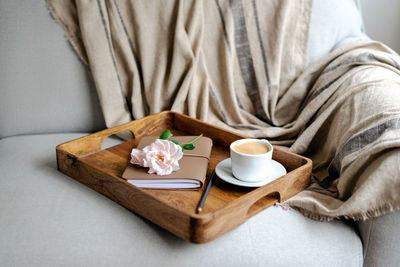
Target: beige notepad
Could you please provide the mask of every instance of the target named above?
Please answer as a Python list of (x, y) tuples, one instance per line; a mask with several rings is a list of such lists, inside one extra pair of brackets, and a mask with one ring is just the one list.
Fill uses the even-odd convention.
[[(212, 139), (203, 136), (194, 142), (195, 148), (194, 150), (184, 150), (183, 156), (179, 161), (180, 169), (168, 175), (164, 175), (148, 174), (148, 168), (140, 167), (140, 166), (129, 163), (122, 176), (125, 179), (130, 183), (138, 187), (146, 188), (181, 189), (197, 189), (202, 187), (205, 180), (212, 147)], [(156, 140), (159, 137), (153, 136), (146, 136), (141, 139), (137, 147), (138, 149), (142, 149)], [(169, 139), (175, 140), (181, 143), (189, 142), (197, 136), (174, 136)]]

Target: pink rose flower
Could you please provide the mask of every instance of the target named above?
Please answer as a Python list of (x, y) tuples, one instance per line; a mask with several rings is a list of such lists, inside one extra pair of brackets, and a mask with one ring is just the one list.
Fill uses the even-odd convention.
[(143, 150), (136, 149), (132, 149), (131, 156), (131, 163), (139, 165), (143, 167), (149, 167), (149, 174), (155, 173), (158, 175), (167, 175), (179, 169), (179, 161), (183, 155), (182, 148), (178, 145), (170, 141), (166, 140), (157, 139), (155, 142), (143, 148)]
[(129, 161), (133, 164), (139, 165), (144, 167), (144, 162), (145, 154), (142, 150), (136, 149), (132, 149), (131, 154), (131, 161)]

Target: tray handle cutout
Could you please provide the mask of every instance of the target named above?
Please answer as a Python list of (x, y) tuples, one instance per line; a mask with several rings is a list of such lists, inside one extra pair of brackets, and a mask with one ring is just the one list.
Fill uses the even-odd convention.
[[(103, 144), (105, 139), (110, 136), (115, 135), (121, 132), (126, 131), (130, 132), (129, 137), (136, 138), (134, 123), (129, 123), (112, 128), (103, 130), (93, 134), (89, 135), (61, 144), (56, 147), (57, 150), (64, 151), (72, 156), (79, 157), (88, 155), (98, 151), (104, 149)], [(106, 143), (112, 143), (108, 139)], [(114, 140), (114, 145), (110, 145), (112, 146), (116, 145)]]
[(247, 210), (246, 219), (247, 219), (264, 209), (274, 205), (275, 203), (280, 202), (280, 193), (276, 191), (270, 192), (272, 191), (268, 191), (263, 194), (257, 198), (250, 204)]
[(102, 150), (118, 145), (127, 141), (135, 138), (135, 137), (132, 131), (128, 130), (124, 130), (117, 133), (107, 136), (102, 140), (101, 149)]
[(87, 144), (92, 142), (93, 147), (92, 148), (93, 153), (95, 151), (102, 150), (114, 146), (132, 139), (136, 139), (136, 135), (134, 130), (131, 123), (127, 123), (113, 128), (106, 129), (87, 137), (92, 137), (92, 140), (85, 140)]

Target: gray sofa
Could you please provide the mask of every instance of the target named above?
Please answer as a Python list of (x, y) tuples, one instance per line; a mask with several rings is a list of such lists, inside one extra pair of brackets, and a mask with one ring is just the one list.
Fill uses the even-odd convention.
[[(209, 243), (197, 245), (184, 241), (61, 173), (57, 171), (55, 149), (56, 145), (105, 128), (95, 91), (87, 68), (82, 65), (64, 37), (62, 29), (51, 19), (43, 1), (0, 1), (0, 238), (0, 266), (231, 266), (399, 266), (400, 212), (397, 212), (361, 223), (339, 220), (328, 222), (318, 222), (306, 218), (296, 211), (285, 211), (278, 207), (272, 207), (258, 214), (236, 229)], [(119, 141), (107, 138), (107, 145), (112, 145)]]

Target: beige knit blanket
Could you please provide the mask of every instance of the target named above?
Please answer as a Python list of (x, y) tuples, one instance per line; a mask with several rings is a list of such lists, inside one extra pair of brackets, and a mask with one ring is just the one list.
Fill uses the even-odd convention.
[(48, 0), (48, 6), (53, 16), (65, 29), (73, 46), (82, 60), (88, 64), (94, 79), (106, 122), (109, 127), (165, 110), (180, 112), (251, 137), (266, 137), (275, 144), (289, 147), (291, 151), (308, 156), (313, 160), (313, 175), (310, 187), (284, 203), (285, 207), (294, 207), (313, 219), (330, 219), (344, 217), (356, 220), (371, 218), (400, 207), (400, 58), (391, 50), (378, 42), (360, 42), (341, 47), (308, 68), (305, 67), (309, 24), (312, 1), (269, 0), (230, 0), (180, 0), (78, 0), (72, 1)]

